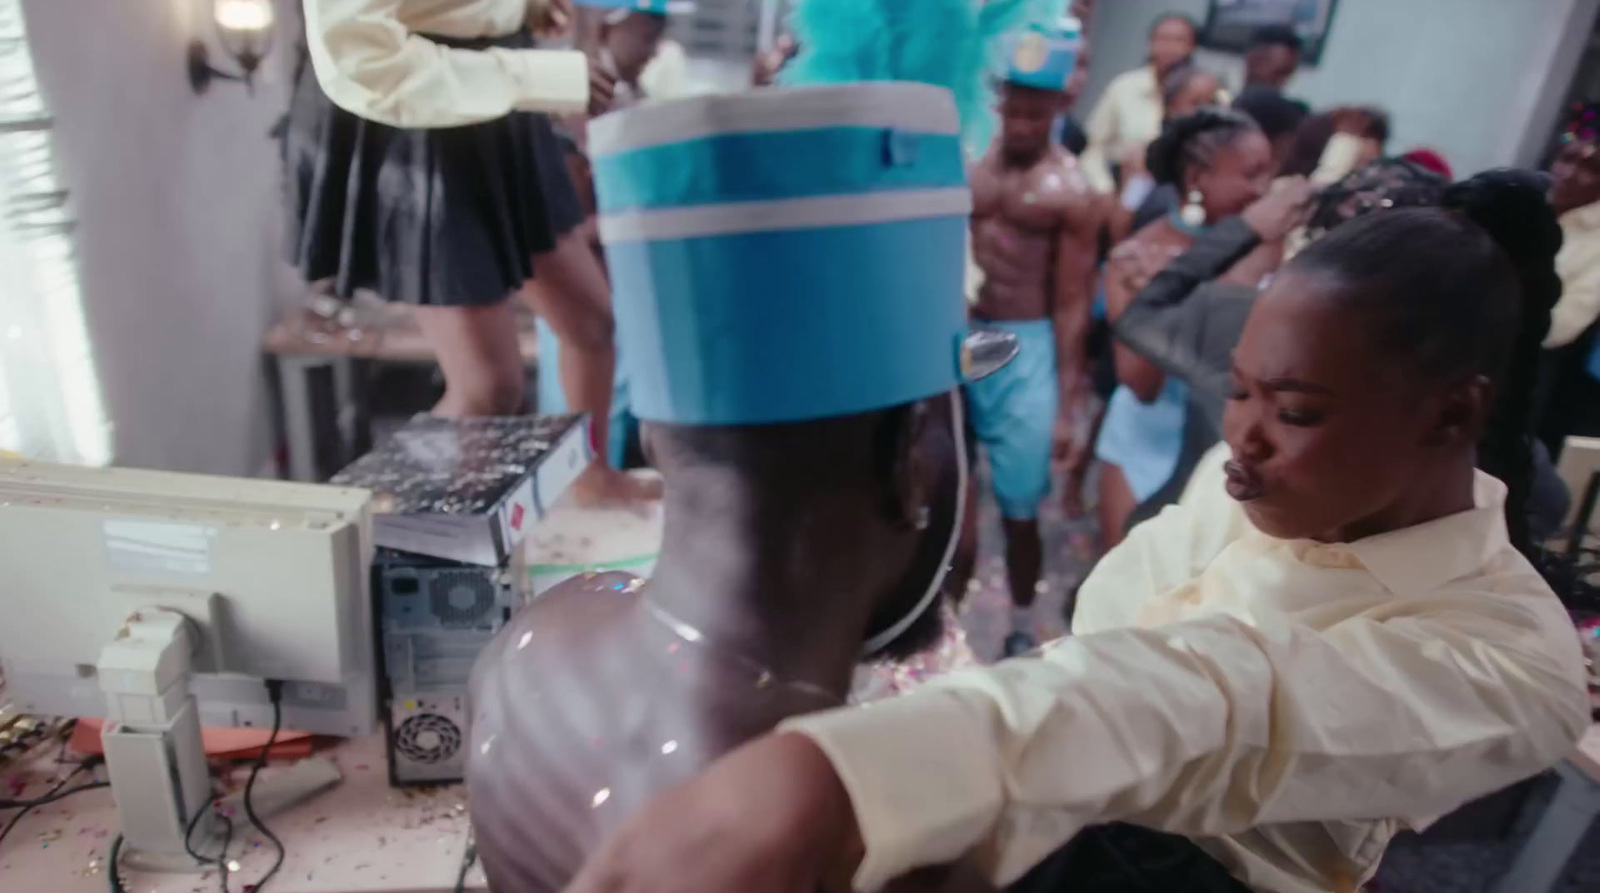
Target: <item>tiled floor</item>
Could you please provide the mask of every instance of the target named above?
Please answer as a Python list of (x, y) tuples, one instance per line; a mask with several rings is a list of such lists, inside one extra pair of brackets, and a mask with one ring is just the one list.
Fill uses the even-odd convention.
[[(1488, 893), (1494, 880), (1506, 869), (1515, 851), (1515, 843), (1396, 847), (1392, 850), (1371, 889), (1373, 893)], [(1009, 597), (1003, 560), (1003, 545), (997, 508), (985, 488), (980, 510), (980, 555), (978, 569), (961, 614), (975, 652), (985, 661), (997, 658), (1010, 623)], [(1062, 611), (1066, 598), (1091, 566), (1088, 544), (1092, 542), (1095, 528), (1091, 520), (1069, 521), (1062, 512), (1058, 496), (1053, 496), (1045, 507), (1042, 519), (1046, 546), (1045, 589), (1039, 601), (1040, 636), (1050, 638), (1065, 633)], [(1600, 893), (1600, 822), (1596, 824), (1575, 859), (1557, 893)]]

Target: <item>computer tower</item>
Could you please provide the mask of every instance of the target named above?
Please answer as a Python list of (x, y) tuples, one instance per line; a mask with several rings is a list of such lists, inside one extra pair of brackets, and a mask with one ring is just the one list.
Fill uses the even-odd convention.
[(373, 593), (381, 658), (385, 723), (391, 783), (397, 786), (448, 783), (462, 780), (470, 709), (467, 690), (471, 669), (479, 654), (523, 601), (522, 575), (518, 566), (487, 567), (380, 549), (373, 566)]

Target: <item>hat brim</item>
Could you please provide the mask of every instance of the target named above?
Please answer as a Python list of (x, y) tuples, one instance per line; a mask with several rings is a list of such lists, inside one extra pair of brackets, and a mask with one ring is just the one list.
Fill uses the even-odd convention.
[(997, 329), (985, 328), (973, 328), (963, 343), (964, 373), (966, 382), (978, 381), (995, 373), (1016, 358), (1020, 351), (1020, 342), (1015, 334)]

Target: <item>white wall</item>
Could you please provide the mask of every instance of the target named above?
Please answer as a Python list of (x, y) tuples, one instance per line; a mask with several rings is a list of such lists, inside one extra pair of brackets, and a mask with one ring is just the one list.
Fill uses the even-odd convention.
[[(24, 0), (40, 83), (56, 119), (57, 166), (80, 222), (77, 236), (86, 314), (113, 433), (116, 464), (247, 475), (262, 469), (271, 449), (259, 340), (273, 313), (274, 294), (290, 282), (278, 262), (280, 172), (277, 149), (266, 133), (286, 103), (281, 47), (269, 63), (271, 80), (250, 97), (238, 84), (216, 84), (203, 96), (192, 95), (185, 74), (185, 46), (206, 0)], [(279, 3), (280, 15), (289, 15), (289, 3)]]
[[(1595, 0), (1339, 0), (1324, 53), (1317, 68), (1303, 68), (1287, 90), (1319, 108), (1348, 103), (1378, 104), (1391, 112), (1393, 127), (1392, 149), (1401, 150), (1425, 144), (1444, 152), (1458, 172), (1467, 173), (1498, 165), (1534, 163), (1555, 118), (1600, 3)], [(1149, 24), (1161, 11), (1181, 11), (1204, 23), (1207, 0), (1104, 0), (1097, 5), (1092, 27), (1095, 71), (1080, 114), (1084, 117), (1110, 77), (1142, 62)], [(1200, 61), (1207, 67), (1227, 72), (1236, 84), (1243, 69), (1237, 57), (1205, 52)]]

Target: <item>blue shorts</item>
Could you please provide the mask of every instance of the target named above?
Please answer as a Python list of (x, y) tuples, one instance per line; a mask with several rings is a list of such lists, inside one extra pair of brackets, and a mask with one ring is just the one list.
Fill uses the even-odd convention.
[(1168, 377), (1161, 393), (1153, 404), (1142, 404), (1127, 386), (1118, 386), (1109, 403), (1096, 444), (1096, 458), (1120, 468), (1138, 502), (1144, 502), (1162, 488), (1175, 473), (1182, 448), (1188, 388), (1184, 382)]
[[(559, 338), (542, 318), (536, 320), (539, 352), (538, 397), (538, 413), (543, 414), (563, 414), (569, 411), (559, 372)], [(628, 443), (637, 434), (638, 420), (632, 415), (628, 384), (619, 359), (614, 380), (613, 398), (609, 416), (607, 459), (612, 468), (624, 468)]]
[(1051, 319), (1040, 320), (987, 322), (983, 325), (1016, 334), (1021, 348), (1017, 358), (993, 374), (966, 386), (970, 421), (980, 443), (985, 447), (991, 469), (995, 495), (1003, 517), (1009, 520), (1035, 520), (1041, 504), (1051, 491), (1052, 432), (1059, 409), (1055, 332)]

